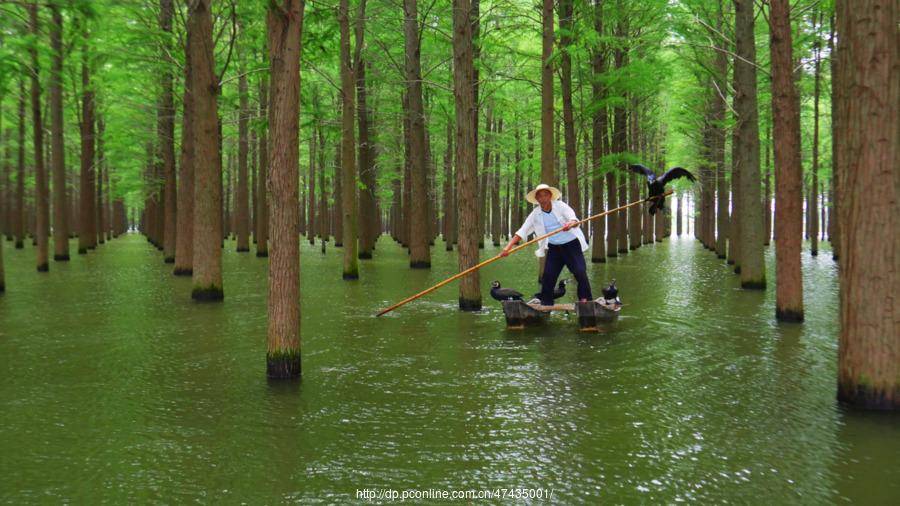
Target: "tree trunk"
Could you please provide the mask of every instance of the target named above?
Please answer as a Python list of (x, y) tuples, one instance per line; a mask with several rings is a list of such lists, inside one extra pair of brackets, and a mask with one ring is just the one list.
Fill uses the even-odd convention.
[[(310, 245), (314, 245), (316, 236), (318, 232), (317, 223), (317, 210), (318, 202), (316, 196), (317, 175), (316, 174), (316, 147), (317, 139), (316, 130), (315, 126), (309, 140), (309, 192), (307, 206), (308, 204), (308, 223), (307, 227), (308, 231), (308, 240)], [(316, 111), (318, 103), (317, 96), (314, 91), (313, 96), (313, 111)], [(270, 122), (272, 113), (270, 109), (270, 118)]]
[(272, 198), (271, 207), (271, 257), (269, 261), (268, 292), (267, 376), (276, 379), (287, 379), (301, 375), (300, 335), (300, 255), (297, 231), (299, 216), (298, 186), (300, 74), (301, 38), (304, 4), (303, 0), (280, 0), (270, 2), (267, 15), (268, 41), (271, 81), (271, 167), (267, 186)]
[[(726, 135), (725, 124), (727, 101), (727, 83), (728, 65), (727, 54), (723, 51), (717, 51), (715, 58), (715, 72), (713, 78), (717, 91), (713, 94), (712, 119), (713, 160), (716, 166), (716, 226), (717, 230), (715, 248), (718, 258), (727, 259), (727, 242), (730, 238), (729, 219), (729, 195), (726, 177), (725, 154)], [(725, 13), (722, 2), (718, 2), (718, 9), (716, 27), (720, 32), (724, 24)], [(734, 100), (738, 100), (737, 95)]]
[(573, 0), (560, 0), (559, 4), (560, 8), (559, 22), (560, 26), (561, 72), (560, 76), (563, 105), (563, 118), (566, 166), (568, 182), (568, 203), (573, 209), (579, 218), (584, 218), (581, 207), (581, 196), (578, 181), (576, 141), (572, 97), (572, 80), (571, 57), (569, 52), (572, 42), (574, 26), (573, 17)]
[[(456, 174), (458, 220), (458, 267), (460, 271), (467, 269), (478, 263), (479, 257), (477, 231), (478, 227), (472, 218), (477, 217), (476, 186), (476, 168), (475, 125), (472, 119), (475, 113), (474, 64), (472, 24), (477, 20), (473, 18), (473, 7), (470, 0), (453, 0), (453, 58), (454, 88), (456, 119), (456, 157), (457, 161)], [(461, 279), (459, 286), (459, 307), (463, 310), (480, 310), (482, 306), (479, 278), (479, 272), (475, 271)]]
[(26, 102), (25, 81), (23, 77), (19, 82), (18, 118), (17, 167), (17, 179), (14, 209), (13, 227), (15, 236), (15, 249), (21, 249), (24, 247), (25, 227), (24, 187), (25, 173), (25, 140)]
[(97, 127), (97, 131), (95, 139), (96, 145), (96, 156), (95, 160), (96, 174), (96, 195), (95, 206), (96, 240), (98, 244), (103, 244), (105, 228), (103, 198), (104, 200), (104, 176), (107, 170), (105, 166), (103, 137), (105, 132), (105, 125), (101, 116), (97, 115), (96, 121)]
[(770, 159), (772, 141), (771, 140), (771, 127), (767, 123), (766, 128), (765, 168), (764, 211), (764, 246), (770, 245), (772, 234), (772, 204), (771, 181), (772, 170), (771, 165), (771, 157)]
[[(775, 145), (776, 195), (775, 221), (776, 245), (776, 318), (782, 321), (803, 321), (804, 317), (801, 263), (802, 219), (802, 173), (800, 139), (799, 100), (793, 77), (792, 39), (788, 0), (772, 0), (770, 12), (770, 40), (772, 79), (772, 102)], [(753, 245), (743, 244), (744, 249)]]
[(407, 112), (409, 129), (411, 190), (410, 215), (410, 237), (408, 242), (410, 250), (410, 268), (430, 268), (431, 264), (427, 221), (429, 217), (427, 213), (425, 123), (421, 79), (419, 25), (416, 0), (404, 0), (405, 69), (406, 75)]
[[(496, 146), (493, 166), (490, 172), (491, 186), (491, 196), (490, 200), (491, 210), (491, 228), (492, 242), (494, 247), (500, 246), (500, 223), (501, 219), (500, 214), (500, 179), (499, 175), (500, 165), (500, 149), (499, 142), (496, 142)], [(502, 118), (498, 118), (495, 127), (495, 141), (499, 139), (502, 133), (503, 123)]]
[(900, 410), (900, 311), (896, 302), (897, 288), (900, 284), (900, 253), (897, 233), (900, 193), (900, 151), (897, 140), (900, 135), (897, 106), (900, 101), (900, 63), (898, 51), (897, 3), (889, 0), (842, 1), (837, 1), (836, 14), (838, 41), (839, 108), (846, 112), (836, 133), (847, 156), (842, 159), (840, 186), (840, 286), (841, 290), (838, 389), (838, 400), (851, 406), (868, 409)]
[(68, 209), (65, 164), (63, 109), (62, 88), (63, 48), (62, 38), (63, 28), (63, 19), (59, 6), (51, 3), (50, 8), (52, 16), (50, 35), (53, 54), (50, 76), (51, 155), (51, 165), (53, 184), (53, 221), (54, 261), (68, 261), (70, 257), (69, 253), (67, 213)]
[(357, 62), (355, 66), (357, 73), (357, 105), (359, 140), (358, 146), (359, 158), (359, 178), (362, 185), (359, 195), (359, 214), (360, 220), (359, 259), (371, 259), (378, 236), (376, 198), (376, 184), (375, 161), (376, 155), (370, 132), (371, 114), (367, 102), (366, 70), (369, 63), (362, 56), (362, 48), (364, 43), (365, 1), (362, 0), (356, 28), (356, 45)]
[(838, 183), (840, 179), (841, 169), (844, 165), (842, 157), (843, 153), (841, 149), (841, 138), (838, 133), (845, 112), (838, 107), (838, 103), (843, 103), (839, 81), (841, 77), (837, 63), (840, 57), (840, 48), (836, 48), (834, 42), (834, 16), (830, 20), (829, 49), (829, 63), (830, 67), (832, 92), (830, 101), (831, 105), (832, 162), (832, 172), (830, 186), (829, 202), (830, 206), (829, 213), (832, 218), (829, 221), (829, 230), (828, 234), (832, 249), (832, 257), (836, 262), (839, 258), (840, 244), (840, 213), (839, 206), (840, 200), (839, 193), (840, 189)]
[(82, 88), (81, 158), (80, 201), (80, 224), (78, 253), (83, 254), (96, 246), (95, 215), (94, 204), (95, 195), (94, 180), (94, 151), (95, 147), (94, 130), (94, 95), (90, 78), (90, 64), (88, 60), (89, 47), (87, 43), (88, 35), (85, 30), (81, 72)]
[(31, 102), (33, 125), (34, 162), (35, 170), (35, 236), (37, 243), (36, 267), (39, 272), (45, 272), (49, 271), (48, 256), (49, 212), (47, 176), (44, 165), (43, 128), (41, 114), (41, 95), (39, 75), (39, 64), (36, 44), (39, 39), (38, 10), (37, 4), (29, 4), (28, 8), (30, 16), (30, 32), (35, 39), (29, 47), (32, 68), (31, 77)]
[(555, 150), (554, 141), (554, 99), (553, 66), (551, 59), (553, 51), (554, 33), (554, 23), (553, 0), (542, 0), (542, 41), (541, 96), (541, 182), (553, 186), (557, 185), (556, 176), (554, 169)]
[(185, 37), (185, 59), (189, 63), (185, 65), (181, 149), (178, 179), (179, 187), (177, 194), (177, 213), (176, 218), (177, 224), (174, 275), (179, 276), (191, 276), (193, 271), (194, 181), (194, 140), (196, 136), (194, 129), (194, 91), (193, 72), (190, 64), (191, 46), (191, 37)]
[(445, 244), (445, 251), (452, 251), (454, 242), (453, 239), (453, 231), (456, 227), (455, 220), (455, 201), (453, 198), (453, 131), (452, 124), (448, 118), (446, 131), (447, 135), (447, 150), (445, 154), (444, 167), (443, 198), (443, 221), (442, 233)]
[[(162, 164), (164, 184), (163, 199), (163, 213), (164, 227), (163, 245), (164, 263), (174, 263), (177, 238), (177, 194), (174, 140), (174, 121), (175, 111), (173, 91), (173, 74), (168, 70), (164, 70), (161, 77), (161, 87), (162, 91), (158, 122), (158, 130), (159, 146)], [(165, 33), (166, 40), (171, 37), (172, 27), (172, 20), (174, 9), (172, 0), (160, 0), (160, 9), (159, 22), (161, 30)], [(161, 60), (165, 61), (168, 57), (168, 48), (162, 48)]]
[(248, 123), (249, 115), (248, 84), (246, 74), (243, 66), (239, 70), (240, 75), (238, 79), (239, 108), (238, 113), (238, 172), (234, 208), (235, 218), (236, 252), (250, 252), (250, 218), (248, 161), (249, 153), (249, 127)]
[[(264, 258), (269, 256), (269, 207), (267, 185), (269, 170), (269, 156), (268, 127), (260, 129), (258, 136), (258, 154), (257, 177), (255, 182), (256, 188), (255, 221), (256, 257)], [(269, 104), (269, 82), (264, 76), (259, 82), (260, 111), (259, 109), (260, 118), (267, 118), (267, 125), (273, 124)], [(311, 180), (310, 187), (314, 184)]]
[(809, 197), (810, 213), (809, 227), (810, 231), (810, 252), (812, 256), (817, 256), (818, 252), (819, 228), (818, 202), (819, 186), (818, 174), (819, 156), (819, 110), (820, 88), (820, 45), (818, 31), (821, 22), (816, 23), (819, 15), (815, 13), (813, 23), (815, 35), (813, 52), (814, 62), (814, 104), (813, 111), (814, 119), (812, 152), (811, 185), (812, 190)]
[(212, 33), (211, 0), (199, 0), (191, 6), (188, 22), (188, 37), (190, 41), (190, 57), (188, 63), (192, 68), (194, 176), (194, 213), (192, 298), (196, 300), (222, 300), (224, 296), (222, 278), (221, 243), (223, 235), (222, 176), (220, 151), (218, 146), (219, 132), (218, 128), (217, 97), (219, 85), (215, 74)]
[(738, 230), (740, 246), (739, 253), (741, 288), (756, 289), (764, 289), (766, 285), (765, 268), (763, 253), (763, 218), (760, 205), (759, 136), (756, 69), (754, 65), (756, 60), (753, 4), (752, 0), (735, 0), (735, 11), (736, 53), (741, 57), (735, 59), (735, 109), (738, 116), (736, 137), (738, 141), (737, 157), (740, 170), (738, 204), (735, 214), (740, 216), (740, 225)]
[(355, 130), (355, 108), (356, 79), (350, 53), (349, 0), (340, 0), (339, 5), (340, 44), (342, 105), (342, 126), (340, 190), (341, 196), (341, 233), (343, 248), (343, 268), (342, 277), (346, 280), (359, 279), (358, 262), (358, 208)]

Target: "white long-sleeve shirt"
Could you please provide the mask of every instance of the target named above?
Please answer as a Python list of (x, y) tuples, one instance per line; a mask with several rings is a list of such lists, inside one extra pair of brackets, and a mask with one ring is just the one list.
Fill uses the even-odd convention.
[[(546, 233), (543, 222), (542, 215), (543, 211), (538, 204), (528, 216), (521, 227), (515, 234), (522, 240), (526, 240), (529, 234), (533, 232), (538, 236), (544, 235)], [(552, 207), (551, 211), (559, 222), (564, 225), (564, 224), (577, 219), (573, 209), (565, 203), (559, 200), (551, 202)], [(581, 244), (582, 251), (586, 251), (589, 247), (585, 237), (580, 227), (569, 229), (574, 234)], [(541, 257), (546, 255), (548, 244), (548, 239), (544, 239), (538, 242), (538, 247), (535, 253), (536, 256)]]

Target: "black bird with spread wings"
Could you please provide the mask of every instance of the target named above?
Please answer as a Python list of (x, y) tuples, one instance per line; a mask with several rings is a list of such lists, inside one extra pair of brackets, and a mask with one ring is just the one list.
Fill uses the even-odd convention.
[(639, 164), (634, 164), (629, 167), (634, 172), (643, 175), (647, 178), (647, 182), (649, 194), (648, 198), (651, 202), (649, 212), (652, 216), (658, 211), (664, 211), (664, 200), (663, 195), (666, 184), (680, 177), (685, 177), (694, 183), (695, 178), (690, 172), (683, 168), (679, 167), (675, 167), (669, 170), (662, 175), (657, 177), (651, 169)]

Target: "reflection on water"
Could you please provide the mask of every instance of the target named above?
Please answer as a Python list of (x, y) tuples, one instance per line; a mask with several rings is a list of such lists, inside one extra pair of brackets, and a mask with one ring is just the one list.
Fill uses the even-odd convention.
[[(590, 268), (594, 287), (616, 277), (625, 305), (621, 319), (595, 334), (578, 334), (573, 316), (555, 315), (547, 327), (522, 331), (506, 331), (501, 308), (487, 297), (492, 278), (528, 294), (535, 290), (536, 259), (530, 254), (517, 254), (482, 271), (486, 309), (477, 313), (458, 313), (454, 285), (375, 320), (375, 312), (456, 272), (456, 258), (438, 243), (430, 271), (408, 270), (406, 253), (383, 236), (373, 261), (362, 261), (360, 282), (340, 280), (340, 251), (331, 247), (325, 256), (302, 241), (303, 381), (285, 384), (265, 381), (265, 260), (234, 252), (229, 242), (224, 257), (226, 300), (221, 304), (194, 304), (189, 299), (190, 280), (172, 277), (158, 252), (138, 236), (126, 236), (66, 264), (53, 263), (48, 275), (33, 273), (33, 249), (6, 250), (8, 292), (0, 302), (0, 502), (244, 501), (269, 503), (306, 499), (354, 501), (356, 489), (545, 487), (564, 503), (698, 501), (837, 503), (846, 500), (897, 503), (900, 494), (900, 426), (896, 416), (844, 412), (835, 402), (837, 307), (836, 269), (829, 255), (804, 256), (807, 323), (797, 326), (774, 322), (774, 291), (744, 292), (729, 267), (687, 237), (646, 247)], [(770, 283), (774, 287), (772, 249), (768, 251)]]

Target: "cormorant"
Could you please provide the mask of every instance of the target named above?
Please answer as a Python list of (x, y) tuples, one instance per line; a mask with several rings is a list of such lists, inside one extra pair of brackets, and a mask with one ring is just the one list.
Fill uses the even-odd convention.
[(648, 212), (653, 215), (658, 211), (664, 211), (664, 197), (662, 197), (665, 190), (665, 185), (675, 179), (682, 177), (686, 177), (692, 182), (696, 181), (694, 176), (690, 172), (683, 168), (679, 167), (675, 167), (669, 170), (658, 178), (651, 169), (639, 164), (632, 164), (629, 168), (636, 173), (644, 175), (647, 179), (648, 191), (649, 195), (647, 199), (652, 201)]
[(495, 280), (491, 284), (492, 287), (489, 294), (497, 301), (514, 300), (523, 300), (521, 292), (508, 288), (501, 288), (500, 282)]

